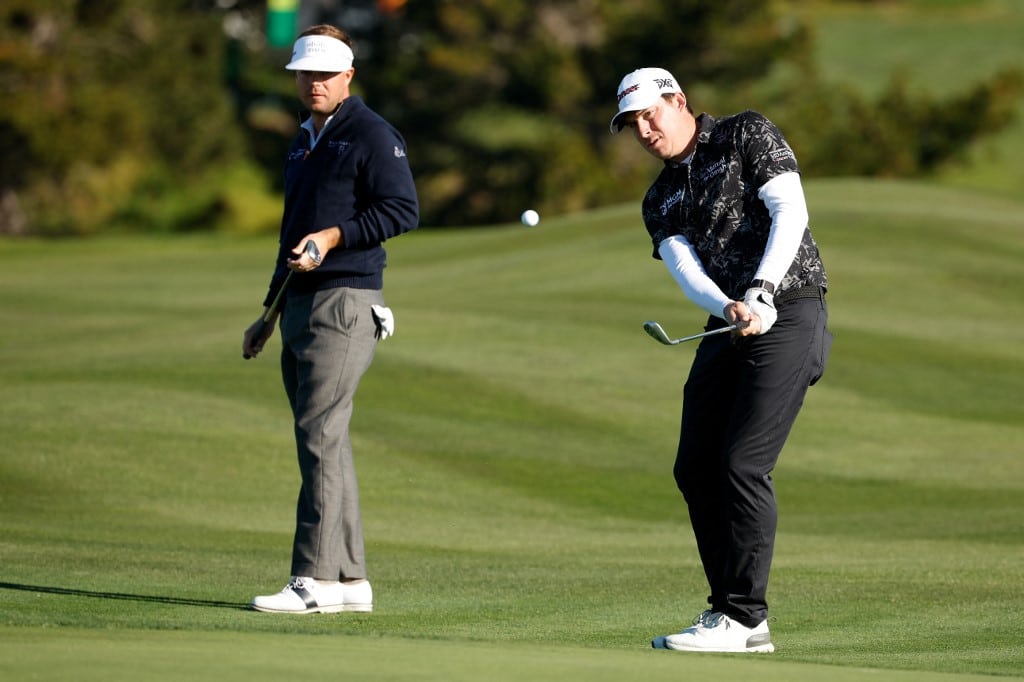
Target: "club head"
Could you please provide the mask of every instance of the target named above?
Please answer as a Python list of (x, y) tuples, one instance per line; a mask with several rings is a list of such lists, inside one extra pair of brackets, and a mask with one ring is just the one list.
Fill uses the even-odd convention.
[(667, 345), (673, 345), (677, 343), (670, 339), (660, 324), (654, 321), (646, 321), (643, 325), (644, 330), (653, 338), (660, 343)]
[(304, 247), (306, 254), (318, 265), (321, 261), (321, 255), (315, 242), (311, 240), (308, 240)]
[(643, 326), (645, 331), (653, 338), (660, 343), (667, 345), (677, 345), (684, 342), (714, 336), (731, 332), (737, 330), (737, 325), (734, 324), (689, 336), (673, 339), (669, 337), (660, 324), (654, 321), (646, 321)]

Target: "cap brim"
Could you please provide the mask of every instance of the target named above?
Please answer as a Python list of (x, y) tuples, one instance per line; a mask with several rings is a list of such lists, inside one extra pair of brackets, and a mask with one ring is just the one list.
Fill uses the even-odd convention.
[(643, 102), (632, 101), (627, 103), (628, 108), (618, 112), (611, 121), (610, 128), (612, 134), (618, 133), (627, 123), (622, 119), (630, 114), (642, 111), (656, 104), (665, 94), (673, 94), (671, 90), (656, 93), (651, 100)]
[(610, 126), (610, 130), (612, 134), (620, 133), (625, 124), (624, 120), (625, 116), (632, 113), (637, 110), (626, 110), (628, 111), (623, 111), (616, 114), (611, 121)]

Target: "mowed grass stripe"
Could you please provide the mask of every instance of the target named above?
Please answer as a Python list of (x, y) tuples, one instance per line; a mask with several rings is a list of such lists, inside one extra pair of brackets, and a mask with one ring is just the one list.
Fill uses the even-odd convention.
[[(308, 654), (310, 666), (332, 671), (346, 646), (380, 678), (461, 679), (494, 662), (494, 679), (524, 679), (511, 669), (530, 657), (569, 677), (588, 676), (594, 660), (619, 678), (706, 673), (796, 679), (802, 663), (807, 676), (861, 674), (860, 667), (1021, 676), (1023, 497), (1019, 342), (1023, 336), (1021, 283), (1007, 276), (1019, 262), (1024, 205), (907, 183), (808, 182), (815, 228), (834, 286), (829, 295), (836, 345), (827, 376), (811, 393), (776, 474), (782, 516), (771, 598), (778, 654), (755, 661), (664, 656), (646, 649), (651, 636), (684, 626), (703, 607), (704, 583), (681, 501), (671, 479), (681, 388), (694, 348), (657, 346), (640, 329), (644, 319), (658, 319), (673, 334), (698, 332), (705, 321), (654, 262), (635, 205), (543, 222), (538, 226), (415, 232), (389, 244), (386, 296), (397, 315), (397, 335), (383, 344), (356, 400), (355, 442), (377, 609), (372, 616), (278, 619), (241, 609), (254, 593), (280, 589), (286, 574), (297, 482), (288, 419), (272, 341), (267, 355), (247, 363), (240, 358), (240, 334), (259, 310), (274, 247), (273, 238), (107, 238), (58, 244), (11, 240), (0, 245), (0, 295), (4, 296), (0, 428), (0, 553), (3, 563), (0, 612), (6, 642), (28, 639), (27, 656), (2, 659), (25, 678), (48, 658), (56, 670), (103, 657), (137, 666), (141, 679), (161, 679), (162, 667), (139, 662), (169, 652), (226, 650), (211, 670), (227, 680), (274, 643)], [(984, 217), (982, 230), (959, 215), (966, 204)], [(882, 679), (916, 679), (899, 671), (871, 674)], [(45, 269), (31, 256), (46, 251)]]

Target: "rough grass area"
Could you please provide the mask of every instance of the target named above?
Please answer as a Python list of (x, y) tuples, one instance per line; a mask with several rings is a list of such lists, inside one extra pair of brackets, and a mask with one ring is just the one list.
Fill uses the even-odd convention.
[[(800, 2), (798, 11), (814, 25), (816, 63), (827, 82), (851, 85), (864, 92), (878, 95), (897, 74), (913, 91), (941, 100), (965, 93), (972, 86), (1006, 69), (1024, 70), (1024, 4), (1018, 0), (899, 0), (883, 2), (859, 2), (847, 0)], [(973, 145), (964, 156), (940, 170), (937, 177), (942, 183), (1019, 198), (1024, 188), (1024, 95), (1018, 102), (1016, 120), (1006, 129)], [(878, 117), (891, 116), (891, 112), (878, 110)]]

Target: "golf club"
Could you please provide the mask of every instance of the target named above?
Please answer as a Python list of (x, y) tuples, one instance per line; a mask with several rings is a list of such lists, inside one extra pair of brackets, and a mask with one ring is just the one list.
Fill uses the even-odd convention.
[(676, 345), (688, 341), (719, 334), (730, 332), (738, 328), (735, 324), (694, 335), (671, 340), (659, 323), (654, 321), (648, 321), (643, 324), (644, 329), (652, 338), (661, 343), (667, 345)]
[[(260, 325), (254, 335), (254, 338), (259, 338), (263, 336), (266, 326), (273, 319), (281, 299), (289, 284), (291, 279), (296, 271), (290, 269), (276, 296), (260, 321)], [(315, 263), (319, 264), (321, 259), (318, 247), (312, 240), (308, 240), (304, 246), (305, 253), (310, 256)], [(251, 359), (252, 355), (243, 353), (243, 359)]]

